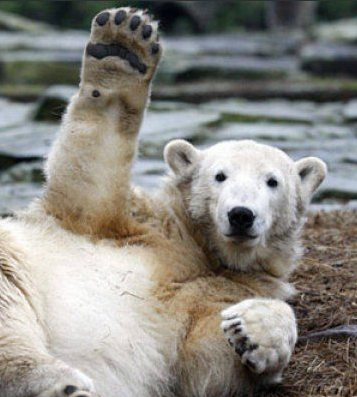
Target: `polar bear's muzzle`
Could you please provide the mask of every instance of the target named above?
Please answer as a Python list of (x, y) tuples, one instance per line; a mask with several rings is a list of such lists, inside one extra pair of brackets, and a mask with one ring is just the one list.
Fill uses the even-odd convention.
[(252, 210), (246, 207), (239, 206), (231, 209), (227, 214), (228, 219), (229, 223), (229, 233), (225, 236), (230, 237), (236, 237), (249, 239), (253, 239), (257, 237), (252, 232), (253, 224), (254, 226), (255, 216)]

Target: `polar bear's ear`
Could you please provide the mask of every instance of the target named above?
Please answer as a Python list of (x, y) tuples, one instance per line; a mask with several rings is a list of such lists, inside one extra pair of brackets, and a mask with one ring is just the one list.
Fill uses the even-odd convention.
[(179, 174), (180, 175), (184, 174), (187, 169), (196, 162), (199, 156), (200, 151), (195, 148), (188, 142), (184, 140), (174, 140), (167, 144), (164, 150), (164, 157), (166, 162), (175, 174)]
[(296, 165), (298, 174), (301, 180), (303, 199), (309, 202), (313, 194), (324, 180), (327, 174), (327, 166), (323, 161), (318, 158), (314, 157), (308, 157), (300, 160), (295, 163)]

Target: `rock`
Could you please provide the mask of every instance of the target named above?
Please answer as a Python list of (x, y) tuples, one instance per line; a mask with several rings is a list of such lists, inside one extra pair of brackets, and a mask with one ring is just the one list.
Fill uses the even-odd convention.
[(0, 168), (4, 169), (10, 165), (25, 161), (29, 161), (41, 159), (46, 155), (58, 129), (58, 125), (43, 123), (36, 123), (31, 122), (19, 127), (9, 129), (5, 132), (1, 132), (0, 137)]
[[(341, 126), (331, 125), (322, 125), (320, 124), (312, 126), (301, 124), (289, 124), (269, 122), (257, 122), (255, 123), (226, 123), (220, 128), (211, 130), (210, 134), (207, 136), (209, 140), (218, 141), (229, 139), (251, 139), (258, 140), (279, 146), (285, 146), (281, 149), (286, 150), (290, 148), (299, 148), (301, 144), (304, 150), (314, 146), (314, 142), (318, 147), (323, 139), (341, 138), (353, 138), (353, 133), (350, 128)], [(287, 144), (283, 145), (284, 141)]]
[(35, 198), (41, 196), (42, 192), (41, 185), (33, 183), (15, 183), (17, 184), (4, 185), (0, 185), (0, 214), (3, 216), (8, 215), (12, 215), (16, 211), (26, 208), (31, 201)]
[(199, 57), (187, 57), (186, 59), (182, 57), (172, 60), (168, 59), (164, 60), (161, 69), (161, 74), (166, 76), (166, 80), (181, 82), (211, 78), (231, 79), (235, 80), (240, 79), (249, 79), (258, 80), (280, 78), (284, 77), (297, 71), (298, 61), (292, 57), (268, 58), (264, 58), (244, 56), (214, 56), (204, 55)]
[(205, 105), (204, 108), (220, 111), (226, 121), (247, 122), (269, 121), (287, 123), (302, 123), (311, 124), (317, 122), (341, 122), (343, 119), (340, 113), (342, 113), (342, 104), (330, 104), (318, 105), (312, 102), (304, 101), (290, 101), (279, 99), (274, 100), (256, 101), (255, 102), (244, 100), (224, 100), (211, 102)]
[(324, 212), (345, 211), (357, 211), (357, 200), (352, 200), (348, 202), (332, 200), (325, 200), (321, 203), (312, 203), (309, 208), (309, 212), (311, 213), (315, 213), (323, 211)]
[(27, 103), (36, 101), (42, 94), (47, 87), (43, 85), (36, 85), (20, 84), (14, 85), (4, 83), (6, 84), (0, 84), (0, 97), (3, 97), (13, 101), (18, 101), (23, 103)]
[(15, 31), (19, 31), (29, 33), (43, 33), (47, 31), (51, 31), (53, 30), (52, 26), (41, 22), (34, 21), (24, 17), (11, 13), (0, 10), (0, 30)]
[(16, 183), (21, 182), (32, 183), (30, 182), (40, 183), (44, 182), (45, 178), (43, 170), (43, 161), (33, 161), (29, 162), (23, 162), (15, 165), (4, 171), (0, 175), (0, 183), (3, 184)]
[(318, 191), (316, 197), (316, 201), (328, 198), (342, 199), (346, 200), (357, 199), (357, 190), (356, 177), (357, 167), (352, 167), (348, 170), (339, 168), (338, 171), (334, 171), (330, 172), (326, 180)]
[(190, 110), (179, 110), (168, 112), (149, 112), (146, 116), (141, 132), (140, 139), (140, 152), (147, 157), (154, 157), (161, 158), (165, 144), (170, 140), (179, 138), (183, 139), (187, 139), (193, 142), (198, 142), (207, 129), (207, 125), (220, 121), (220, 116), (218, 112), (206, 111), (198, 109), (192, 109)]
[(343, 114), (345, 118), (348, 122), (357, 121), (357, 99), (356, 99), (349, 101), (344, 108)]
[(63, 84), (71, 84), (75, 85), (79, 83), (79, 73), (81, 58), (80, 54), (76, 55), (71, 53), (53, 52), (19, 51), (1, 55), (2, 72), (0, 78), (0, 80), (9, 84), (40, 84), (44, 85)]
[(163, 160), (151, 159), (140, 158), (134, 165), (133, 172), (133, 183), (142, 188), (147, 190), (151, 190), (158, 189), (162, 184), (162, 176), (164, 175), (166, 168), (165, 164)]
[(353, 79), (316, 79), (308, 78), (301, 80), (288, 79), (283, 81), (274, 79), (259, 81), (216, 81), (214, 78), (209, 81), (193, 81), (184, 83), (166, 84), (156, 84), (153, 88), (153, 99), (162, 101), (167, 100), (182, 101), (192, 103), (202, 103), (214, 100), (232, 98), (243, 98), (251, 100), (261, 100), (277, 98), (295, 100), (303, 100), (320, 102), (343, 101), (349, 100), (357, 97), (357, 82)]
[(354, 138), (342, 138), (338, 139), (334, 138), (328, 139), (318, 139), (298, 141), (275, 141), (274, 145), (285, 151), (295, 159), (301, 158), (305, 156), (316, 156), (321, 158), (330, 165), (344, 163), (346, 159), (351, 157), (355, 152), (357, 155), (357, 140)]
[(301, 68), (306, 71), (319, 76), (328, 75), (334, 76), (338, 75), (353, 76), (357, 76), (357, 48), (353, 46), (330, 44), (325, 44), (320, 43), (316, 44), (311, 44), (304, 47), (301, 53)]
[(49, 87), (40, 98), (35, 109), (33, 117), (34, 121), (59, 121), (70, 99), (78, 90), (78, 88), (74, 86), (57, 85)]
[(16, 103), (8, 101), (4, 99), (0, 98), (0, 134), (2, 130), (4, 130), (16, 126), (21, 125), (30, 115), (33, 109), (33, 104), (28, 104)]
[(295, 53), (299, 46), (303, 37), (299, 34), (289, 33), (282, 35), (267, 35), (266, 33), (248, 32), (233, 32), (235, 33), (213, 34), (207, 34), (203, 36), (191, 36), (165, 37), (165, 47), (170, 52), (183, 54), (192, 56), (211, 55), (222, 56), (226, 55), (234, 56), (241, 55), (246, 56), (271, 57), (286, 55)]
[(17, 52), (31, 52), (34, 54), (39, 54), (43, 52), (52, 53), (50, 52), (71, 54), (80, 57), (88, 40), (88, 32), (75, 30), (57, 31), (46, 29), (42, 34), (38, 33), (8, 32), (4, 32), (0, 31), (0, 46), (1, 54), (11, 55)]
[(316, 39), (328, 42), (348, 43), (355, 44), (357, 43), (357, 18), (347, 18), (345, 19), (340, 19), (336, 21), (324, 23), (319, 24), (314, 27), (314, 35)]

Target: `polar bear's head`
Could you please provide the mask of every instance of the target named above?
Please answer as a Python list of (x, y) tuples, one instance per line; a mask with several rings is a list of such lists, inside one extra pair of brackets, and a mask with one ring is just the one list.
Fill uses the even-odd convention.
[[(309, 157), (295, 162), (281, 150), (251, 141), (226, 141), (215, 145), (205, 150), (198, 150), (184, 140), (174, 140), (165, 147), (165, 159), (172, 171), (172, 177), (175, 184), (181, 192), (186, 210), (193, 224), (203, 233), (210, 248), (216, 252), (227, 266), (238, 268), (249, 268), (252, 261), (259, 262), (291, 258), (296, 256), (298, 249), (298, 239), (306, 210), (313, 194), (326, 176), (326, 164), (317, 158)], [(274, 269), (275, 274), (284, 270)]]

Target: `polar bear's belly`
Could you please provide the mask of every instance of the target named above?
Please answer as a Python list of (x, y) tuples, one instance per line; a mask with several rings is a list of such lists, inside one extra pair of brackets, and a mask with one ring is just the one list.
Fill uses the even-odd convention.
[(163, 356), (162, 335), (165, 331), (162, 319), (155, 314), (155, 304), (151, 300), (148, 292), (151, 286), (150, 273), (152, 258), (141, 249), (93, 245), (87, 242), (68, 239), (59, 243), (43, 244), (31, 254), (31, 273), (43, 303), (43, 319), (47, 328), (50, 352), (70, 365), (80, 369), (93, 379), (99, 394), (108, 397), (147, 395), (148, 385), (157, 385), (166, 381), (166, 364)]

